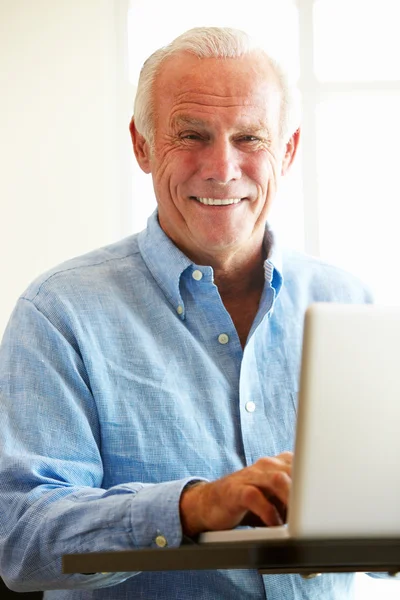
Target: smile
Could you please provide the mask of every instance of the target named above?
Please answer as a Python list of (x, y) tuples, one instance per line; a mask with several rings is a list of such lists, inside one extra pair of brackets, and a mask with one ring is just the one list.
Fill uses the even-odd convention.
[(218, 205), (218, 206), (222, 205), (226, 206), (227, 205), (237, 204), (242, 200), (241, 198), (225, 199), (202, 198), (199, 197), (191, 197), (194, 198), (201, 203), (207, 205)]

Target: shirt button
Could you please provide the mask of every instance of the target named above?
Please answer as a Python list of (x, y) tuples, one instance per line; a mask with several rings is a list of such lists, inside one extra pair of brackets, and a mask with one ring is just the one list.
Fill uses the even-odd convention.
[(223, 333), (218, 336), (218, 340), (220, 344), (227, 344), (229, 340), (229, 336), (227, 334)]
[(203, 275), (201, 271), (199, 270), (194, 270), (192, 274), (193, 279), (197, 280), (195, 281), (200, 281), (202, 279)]
[(255, 411), (256, 406), (254, 402), (253, 401), (249, 401), (245, 404), (245, 408), (247, 412), (252, 413)]
[(155, 542), (158, 547), (162, 548), (167, 546), (167, 542), (166, 538), (162, 535), (158, 535), (155, 539)]
[(183, 307), (180, 305), (179, 304), (176, 310), (179, 316), (180, 315), (183, 313)]

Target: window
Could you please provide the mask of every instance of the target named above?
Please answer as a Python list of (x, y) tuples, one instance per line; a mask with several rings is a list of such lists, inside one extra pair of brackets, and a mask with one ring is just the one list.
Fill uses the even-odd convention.
[(397, 220), (399, 215), (400, 185), (398, 174), (396, 140), (400, 132), (399, 106), (400, 102), (400, 40), (397, 29), (398, 0), (316, 0), (304, 3), (309, 32), (313, 45), (306, 64), (301, 65), (308, 74), (308, 91), (315, 102), (303, 107), (311, 123), (314, 118), (311, 129), (315, 135), (315, 196), (314, 211), (318, 225), (314, 250), (318, 255), (357, 274), (372, 287), (377, 302), (392, 304), (400, 303), (400, 285), (396, 277), (398, 233)]

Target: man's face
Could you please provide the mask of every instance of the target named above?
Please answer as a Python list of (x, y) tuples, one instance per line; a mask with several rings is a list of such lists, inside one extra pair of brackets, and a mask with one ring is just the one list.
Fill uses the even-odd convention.
[[(208, 258), (228, 258), (239, 251), (250, 254), (261, 247), (267, 215), (276, 192), (278, 180), (287, 168), (294, 154), (295, 143), (285, 144), (279, 138), (281, 95), (279, 84), (272, 69), (264, 59), (255, 56), (236, 59), (200, 59), (188, 53), (181, 53), (167, 59), (155, 85), (155, 135), (153, 153), (145, 143), (143, 156), (136, 155), (144, 171), (151, 172), (158, 205), (160, 226), (183, 252), (196, 262), (209, 264)], [(136, 144), (141, 136), (136, 133)]]

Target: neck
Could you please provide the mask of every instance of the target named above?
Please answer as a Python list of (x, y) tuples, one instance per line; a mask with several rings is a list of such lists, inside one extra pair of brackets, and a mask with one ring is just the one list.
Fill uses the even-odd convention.
[(208, 264), (214, 268), (214, 281), (218, 288), (222, 300), (233, 321), (243, 349), (244, 348), (253, 322), (258, 310), (259, 304), (265, 281), (264, 270), (264, 262), (270, 254), (273, 242), (273, 234), (267, 229), (265, 241), (256, 248), (252, 254), (247, 253), (245, 258), (242, 252), (231, 255), (228, 260), (216, 260), (215, 256), (203, 264)]
[(223, 259), (219, 258), (213, 257), (205, 264), (209, 264), (214, 270), (214, 281), (217, 286), (222, 297), (229, 298), (237, 298), (244, 297), (250, 293), (256, 293), (264, 288), (264, 262), (270, 255), (273, 243), (273, 233), (267, 228), (265, 238), (262, 245), (252, 251), (244, 256), (242, 252), (238, 252)]
[(218, 288), (223, 304), (230, 315), (235, 326), (242, 348), (244, 348), (253, 322), (258, 310), (260, 300), (264, 286), (265, 281), (263, 263), (266, 258), (266, 254), (261, 247), (258, 252), (253, 261), (239, 267), (235, 266), (229, 265), (229, 269), (219, 265), (214, 265), (214, 281)]
[(254, 293), (258, 290), (262, 290), (264, 283), (264, 270), (263, 265), (265, 258), (264, 253), (261, 248), (257, 254), (249, 260), (243, 261), (231, 261), (227, 264), (215, 264), (211, 265), (214, 271), (214, 281), (222, 298), (234, 298), (238, 299), (250, 293)]

